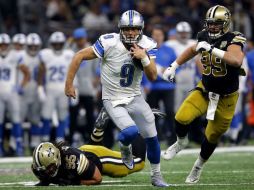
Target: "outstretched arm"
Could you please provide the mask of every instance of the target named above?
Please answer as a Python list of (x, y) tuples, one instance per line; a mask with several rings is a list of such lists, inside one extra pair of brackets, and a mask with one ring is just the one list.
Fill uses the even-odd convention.
[(178, 67), (186, 62), (191, 59), (198, 54), (198, 51), (196, 51), (196, 44), (188, 48), (173, 62), (164, 72), (162, 77), (164, 78), (162, 79), (172, 82), (174, 81), (175, 73), (175, 72)]
[(95, 55), (93, 48), (91, 47), (90, 47), (83, 49), (76, 53), (72, 60), (72, 61), (68, 70), (67, 77), (65, 84), (65, 92), (66, 96), (74, 98), (76, 98), (75, 89), (73, 85), (73, 81), (77, 71), (83, 59), (84, 60), (88, 60), (92, 59), (97, 58), (96, 53)]
[(102, 180), (102, 176), (98, 168), (95, 166), (95, 169), (92, 179), (86, 180), (81, 180), (80, 184), (83, 185), (93, 185), (100, 184)]

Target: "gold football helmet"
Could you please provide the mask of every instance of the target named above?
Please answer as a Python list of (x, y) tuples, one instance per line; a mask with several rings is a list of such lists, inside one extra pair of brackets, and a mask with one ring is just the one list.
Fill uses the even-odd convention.
[(229, 10), (225, 7), (223, 6), (217, 5), (212, 7), (207, 11), (205, 20), (205, 24), (204, 26), (208, 33), (208, 34), (211, 39), (216, 39), (220, 37), (229, 31), (231, 20), (231, 14)]
[(60, 150), (50, 142), (43, 142), (45, 143), (41, 143), (37, 148), (36, 147), (33, 153), (33, 162), (32, 167), (38, 171), (43, 172), (48, 175), (52, 177), (55, 177), (61, 164), (61, 159)]

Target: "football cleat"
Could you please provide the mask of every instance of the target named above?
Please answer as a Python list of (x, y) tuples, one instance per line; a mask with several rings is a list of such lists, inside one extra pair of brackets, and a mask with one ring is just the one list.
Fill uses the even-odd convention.
[(124, 164), (128, 169), (132, 170), (134, 167), (134, 161), (132, 153), (132, 146), (131, 144), (127, 146), (125, 146), (120, 142), (119, 141), (120, 147), (120, 149), (122, 160)]
[(163, 111), (162, 113), (159, 109), (153, 108), (152, 107), (152, 111), (154, 115), (159, 117), (160, 118), (165, 118), (166, 116), (166, 115)]
[(151, 177), (151, 182), (153, 186), (160, 187), (167, 187), (170, 185), (168, 184), (164, 181), (162, 176), (161, 173), (157, 172), (158, 173), (154, 173)]
[(162, 158), (164, 158), (166, 160), (170, 160), (174, 158), (178, 152), (179, 152), (187, 146), (188, 142), (188, 138), (186, 138), (182, 141), (181, 142), (181, 143), (177, 140), (174, 144), (169, 147), (166, 151), (161, 154)]
[(187, 177), (185, 181), (185, 183), (189, 183), (193, 184), (198, 182), (199, 181), (202, 170), (202, 167), (199, 167), (194, 164), (194, 165), (190, 173)]
[(104, 130), (106, 127), (109, 120), (109, 117), (104, 107), (103, 106), (95, 122), (95, 128), (98, 129)]

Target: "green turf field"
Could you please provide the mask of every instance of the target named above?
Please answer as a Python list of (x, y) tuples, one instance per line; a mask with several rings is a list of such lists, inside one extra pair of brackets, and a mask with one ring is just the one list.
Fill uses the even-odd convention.
[[(173, 185), (167, 189), (176, 189), (211, 190), (221, 189), (226, 190), (241, 190), (254, 189), (254, 146), (252, 149), (241, 152), (227, 152), (214, 154), (204, 169), (199, 183), (194, 185), (188, 185), (184, 183), (185, 179), (193, 164), (197, 156), (197, 151), (193, 154), (190, 153), (178, 155), (173, 161), (166, 161), (162, 160), (161, 167), (166, 181)], [(139, 189), (145, 190), (157, 188), (151, 186), (150, 181), (149, 165), (147, 164), (146, 168), (141, 172), (133, 174), (123, 178), (114, 178), (104, 177), (102, 185), (86, 187), (77, 186), (61, 187), (52, 186), (48, 187), (35, 187), (31, 186), (37, 180), (32, 174), (30, 170), (30, 163), (2, 163), (0, 158), (0, 189), (52, 189), (56, 188), (67, 189), (79, 189), (83, 188), (90, 189), (100, 189), (111, 190), (126, 189), (130, 190)]]

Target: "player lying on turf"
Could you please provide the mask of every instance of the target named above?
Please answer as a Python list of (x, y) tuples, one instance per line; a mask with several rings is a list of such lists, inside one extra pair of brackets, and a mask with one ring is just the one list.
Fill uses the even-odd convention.
[[(114, 151), (99, 145), (84, 145), (79, 148), (69, 147), (62, 142), (54, 144), (49, 142), (42, 143), (34, 149), (33, 157), (32, 170), (35, 175), (40, 181), (37, 185), (46, 186), (51, 183), (61, 185), (91, 185), (100, 184), (102, 180), (102, 175), (113, 177), (123, 177), (129, 174), (140, 171), (144, 168), (145, 164), (146, 147), (143, 139), (139, 135), (133, 143), (134, 167), (131, 171), (126, 167), (122, 161), (120, 152)], [(102, 140), (103, 131), (109, 118), (103, 109), (99, 115), (99, 117), (96, 122), (94, 132), (97, 131), (96, 136)], [(153, 112), (157, 115), (161, 115), (161, 113), (156, 110)], [(91, 140), (94, 143), (100, 143), (100, 141), (95, 142)], [(100, 133), (95, 129), (99, 129)]]

